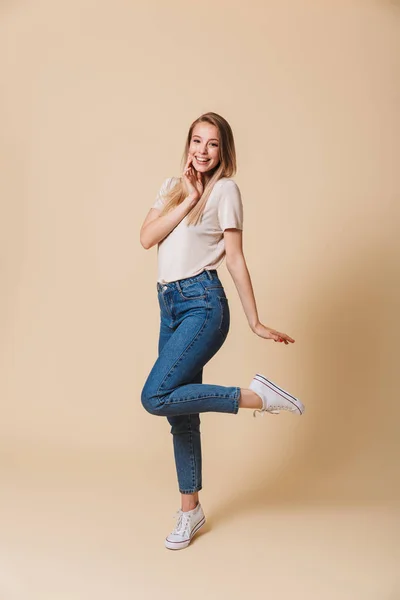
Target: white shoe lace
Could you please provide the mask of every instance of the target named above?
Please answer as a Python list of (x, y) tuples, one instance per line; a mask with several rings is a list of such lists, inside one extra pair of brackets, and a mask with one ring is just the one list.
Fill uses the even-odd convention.
[(279, 414), (279, 410), (287, 410), (291, 412), (293, 412), (297, 409), (291, 407), (280, 405), (274, 405), (273, 410), (268, 408), (256, 409), (253, 412), (253, 417), (256, 417), (256, 412), (260, 413), (262, 417), (266, 413), (264, 412), (268, 412), (272, 414)]
[(183, 537), (188, 537), (190, 532), (190, 515), (188, 515), (180, 509), (175, 513), (173, 517), (174, 519), (178, 518), (178, 521), (174, 529), (170, 535), (179, 535)]

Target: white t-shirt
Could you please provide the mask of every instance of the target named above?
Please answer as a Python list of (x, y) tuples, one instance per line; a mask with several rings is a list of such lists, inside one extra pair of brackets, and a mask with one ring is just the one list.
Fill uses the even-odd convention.
[[(210, 194), (204, 209), (201, 222), (196, 225), (186, 225), (188, 214), (158, 245), (157, 253), (158, 259), (158, 279), (159, 283), (165, 283), (191, 277), (196, 275), (205, 269), (217, 269), (223, 261), (225, 256), (225, 247), (223, 231), (228, 228), (243, 229), (243, 207), (239, 187), (233, 179), (223, 177), (216, 182)], [(175, 184), (178, 178), (170, 177), (163, 182), (152, 207), (162, 210), (165, 200), (164, 194)]]

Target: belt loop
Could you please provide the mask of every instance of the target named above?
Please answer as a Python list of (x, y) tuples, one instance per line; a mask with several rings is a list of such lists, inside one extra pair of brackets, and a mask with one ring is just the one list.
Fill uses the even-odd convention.
[(208, 272), (210, 271), (206, 269), (206, 271), (208, 278), (212, 280), (213, 278), (210, 272)]

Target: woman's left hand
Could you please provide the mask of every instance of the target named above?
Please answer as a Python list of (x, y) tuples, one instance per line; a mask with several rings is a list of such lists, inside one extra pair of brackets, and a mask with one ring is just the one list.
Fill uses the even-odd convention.
[(294, 344), (295, 340), (286, 334), (275, 330), (264, 325), (259, 321), (253, 328), (252, 326), (252, 331), (261, 337), (268, 339), (272, 339), (276, 342), (284, 342), (286, 345), (290, 342)]

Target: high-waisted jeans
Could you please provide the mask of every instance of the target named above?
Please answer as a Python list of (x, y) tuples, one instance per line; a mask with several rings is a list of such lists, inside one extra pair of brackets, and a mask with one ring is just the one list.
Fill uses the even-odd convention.
[(202, 463), (199, 413), (210, 411), (237, 414), (239, 409), (240, 387), (202, 383), (203, 367), (216, 353), (224, 343), (230, 327), (230, 314), (228, 300), (216, 270), (203, 270), (199, 275), (163, 284), (157, 282), (157, 287), (161, 321), (158, 348), (159, 355), (150, 372), (142, 390), (141, 397), (142, 405), (150, 414), (167, 417), (171, 427), (178, 484), (180, 493), (191, 494), (202, 489)]

